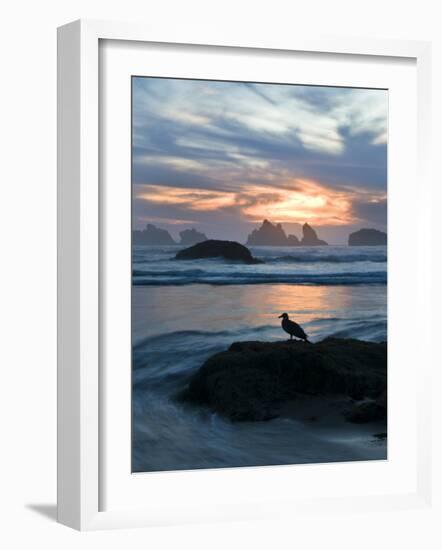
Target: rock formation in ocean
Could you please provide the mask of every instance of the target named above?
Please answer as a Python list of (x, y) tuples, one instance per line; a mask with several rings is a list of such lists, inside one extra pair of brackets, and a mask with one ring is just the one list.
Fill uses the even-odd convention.
[(147, 224), (145, 230), (133, 230), (133, 244), (138, 245), (172, 245), (176, 244), (167, 230), (161, 229), (151, 224)]
[(306, 246), (321, 246), (328, 245), (327, 242), (319, 239), (315, 230), (307, 223), (305, 223), (302, 228), (303, 236), (301, 241), (301, 245)]
[(207, 359), (201, 368), (193, 374), (187, 386), (180, 396), (182, 400), (196, 404), (203, 405), (233, 421), (253, 421), (266, 420), (278, 416), (279, 407), (303, 395), (320, 397), (333, 396), (345, 396), (352, 407), (348, 412), (347, 420), (361, 423), (376, 420), (386, 420), (387, 356), (387, 343), (374, 343), (351, 339), (328, 338), (316, 344), (284, 341), (274, 342), (249, 341), (233, 343), (228, 350), (216, 354)]
[(300, 244), (298, 237), (292, 234), (289, 234), (287, 237), (287, 246), (299, 246)]
[(349, 235), (348, 244), (351, 246), (368, 246), (387, 245), (387, 233), (374, 229), (365, 228), (352, 233)]
[(252, 256), (248, 248), (238, 242), (218, 240), (206, 240), (188, 248), (181, 250), (176, 254), (175, 259), (180, 260), (189, 260), (213, 258), (219, 257), (231, 261), (235, 261), (250, 264), (262, 263), (262, 261), (257, 259)]
[(207, 236), (203, 233), (200, 232), (193, 228), (187, 229), (180, 232), (180, 244), (183, 245), (190, 246), (207, 240)]
[(291, 234), (287, 236), (281, 224), (272, 224), (269, 220), (265, 219), (260, 227), (252, 231), (249, 235), (246, 244), (252, 246), (297, 246), (301, 245), (306, 246), (328, 245), (325, 241), (318, 239), (316, 232), (308, 223), (305, 223), (303, 227), (303, 237), (301, 242), (296, 235)]
[(287, 236), (281, 224), (273, 224), (265, 218), (260, 228), (254, 229), (247, 239), (247, 245), (256, 246), (287, 246)]

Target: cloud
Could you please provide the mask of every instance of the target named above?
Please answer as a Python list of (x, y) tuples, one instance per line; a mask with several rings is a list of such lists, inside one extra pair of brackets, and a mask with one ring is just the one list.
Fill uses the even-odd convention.
[(357, 222), (361, 218), (366, 219), (369, 206), (383, 202), (384, 198), (374, 194), (365, 196), (365, 202), (356, 202), (354, 191), (335, 191), (317, 182), (305, 180), (282, 181), (279, 187), (260, 185), (243, 186), (236, 191), (219, 191), (187, 187), (188, 188), (147, 184), (138, 187), (135, 196), (136, 200), (144, 201), (151, 206), (174, 206), (180, 212), (199, 212), (228, 211), (249, 222), (257, 222), (270, 217), (274, 222), (289, 223), (302, 223), (308, 221), (317, 225), (345, 225)]
[(225, 124), (232, 120), (245, 129), (278, 136), (295, 132), (303, 145), (310, 150), (332, 154), (340, 153), (345, 145), (339, 132), (339, 127), (350, 125), (355, 136), (366, 131), (373, 133), (373, 141), (379, 142), (386, 133), (387, 91), (370, 90), (263, 84), (143, 78), (136, 78), (134, 86), (134, 125), (137, 129), (157, 127), (158, 120), (184, 126), (191, 131), (203, 129), (228, 136), (229, 131)]
[(235, 194), (230, 192), (213, 191), (187, 187), (188, 188), (154, 185), (143, 185), (136, 193), (135, 198), (143, 200), (152, 204), (169, 205), (175, 205), (187, 210), (196, 211), (206, 211), (219, 210), (223, 208), (235, 205)]
[[(133, 78), (133, 144), (132, 167), (136, 216), (157, 216), (186, 221), (191, 212), (196, 213), (195, 223), (199, 223), (209, 211), (219, 219), (229, 216), (229, 223), (239, 223), (239, 215), (245, 216), (249, 222), (266, 213), (274, 220), (311, 219), (320, 224), (336, 225), (366, 220), (381, 224), (386, 221), (386, 209), (375, 205), (386, 193), (387, 165), (387, 123), (388, 95), (386, 91), (344, 88), (148, 78)], [(304, 189), (297, 191), (301, 181)]]
[(355, 200), (352, 205), (353, 213), (356, 218), (370, 226), (379, 226), (385, 228), (387, 219), (387, 198), (385, 197), (374, 198), (363, 200)]

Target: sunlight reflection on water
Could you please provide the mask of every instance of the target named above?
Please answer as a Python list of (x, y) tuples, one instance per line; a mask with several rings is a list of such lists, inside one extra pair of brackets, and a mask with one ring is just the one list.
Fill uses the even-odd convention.
[(216, 331), (229, 329), (264, 326), (274, 326), (279, 330), (280, 322), (277, 316), (286, 311), (302, 325), (311, 324), (314, 331), (325, 323), (331, 331), (335, 320), (355, 320), (368, 319), (374, 316), (379, 320), (386, 320), (386, 286), (318, 286), (281, 284), (271, 285), (263, 285), (213, 286), (199, 285), (160, 287), (133, 287), (133, 333), (134, 341), (153, 335), (181, 330), (193, 330)]

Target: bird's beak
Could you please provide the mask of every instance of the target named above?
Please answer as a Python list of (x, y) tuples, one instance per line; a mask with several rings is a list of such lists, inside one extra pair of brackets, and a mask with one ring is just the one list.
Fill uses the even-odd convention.
[(279, 317), (278, 315), (278, 318), (282, 318), (283, 316), (284, 315), (280, 315)]

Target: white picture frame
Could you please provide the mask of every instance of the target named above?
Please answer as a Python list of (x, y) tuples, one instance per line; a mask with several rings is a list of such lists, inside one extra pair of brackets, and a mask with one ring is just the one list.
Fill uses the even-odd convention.
[[(281, 37), (277, 42), (269, 44), (264, 37), (244, 40), (227, 34), (223, 37), (187, 36), (185, 30), (172, 36), (160, 36), (151, 28), (134, 24), (94, 21), (76, 21), (60, 28), (58, 32), (58, 293), (58, 522), (83, 530), (274, 516), (332, 511), (371, 510), (427, 506), (431, 500), (430, 379), (431, 360), (423, 363), (415, 388), (417, 401), (416, 486), (412, 491), (393, 491), (389, 493), (305, 498), (295, 502), (282, 495), (279, 501), (275, 495), (249, 500), (247, 507), (235, 505), (235, 496), (217, 505), (189, 498), (189, 505), (180, 507), (128, 506), (125, 502), (104, 511), (100, 487), (103, 482), (102, 401), (105, 397), (100, 382), (102, 367), (100, 344), (102, 321), (100, 305), (104, 295), (100, 284), (103, 273), (100, 214), (103, 207), (100, 184), (100, 66), (100, 41), (123, 41), (127, 44), (151, 43), (228, 48), (233, 53), (250, 49), (282, 55), (286, 52), (305, 52), (343, 56), (376, 56), (380, 58), (407, 58), (416, 63), (417, 95), (417, 158), (419, 211), (417, 217), (421, 242), (427, 243), (419, 252), (419, 268), (416, 281), (416, 312), (420, 313), (423, 347), (429, 341), (431, 333), (430, 321), (431, 243), (429, 210), (426, 205), (431, 204), (431, 190), (428, 169), (430, 106), (430, 43), (335, 37)], [(200, 472), (206, 482), (213, 472)], [(229, 476), (247, 476), (240, 469)], [(163, 483), (158, 476), (156, 485)]]

